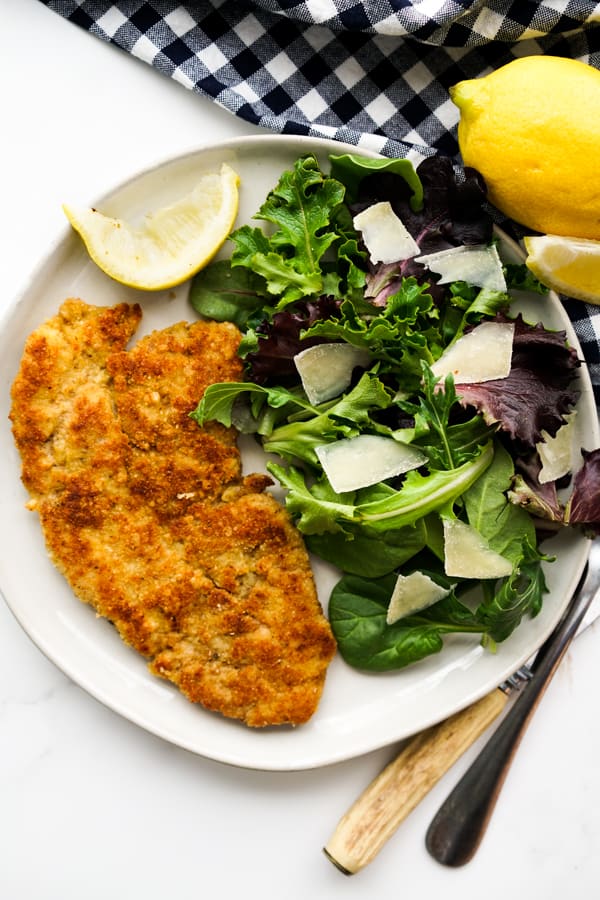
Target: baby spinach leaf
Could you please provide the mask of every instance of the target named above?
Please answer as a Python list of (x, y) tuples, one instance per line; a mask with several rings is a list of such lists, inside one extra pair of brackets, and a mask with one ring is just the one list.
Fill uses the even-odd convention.
[(530, 516), (521, 508), (509, 502), (507, 496), (514, 474), (514, 463), (508, 451), (498, 442), (495, 446), (494, 458), (490, 466), (478, 481), (464, 493), (463, 499), (469, 523), (473, 527), (480, 533), (494, 550), (517, 565), (523, 557), (523, 545), (536, 546), (535, 526)]
[(249, 317), (264, 305), (264, 280), (248, 269), (232, 268), (229, 259), (215, 261), (201, 271), (193, 278), (190, 286), (189, 301), (196, 312), (207, 318), (222, 322), (229, 321), (241, 328), (247, 325)]
[(387, 671), (405, 667), (443, 649), (443, 635), (450, 633), (481, 633), (481, 626), (470, 611), (451, 594), (421, 613), (401, 620), (390, 626), (386, 622), (387, 610), (396, 579), (395, 573), (378, 579), (371, 579), (350, 575), (344, 576), (335, 586), (330, 597), (329, 616), (341, 655), (348, 664), (356, 668), (377, 671)]
[(412, 525), (397, 529), (390, 529), (384, 532), (372, 531), (367, 527), (349, 523), (344, 526), (344, 531), (333, 534), (315, 534), (308, 536), (306, 541), (308, 549), (316, 555), (347, 573), (361, 575), (368, 578), (376, 578), (391, 572), (409, 560), (427, 545), (427, 531), (424, 518)]
[(511, 456), (502, 445), (497, 444), (493, 462), (484, 474), (462, 497), (470, 525), (477, 529), (493, 549), (513, 563), (513, 573), (491, 589), (488, 584), (486, 593), (491, 595), (477, 608), (477, 614), (485, 625), (490, 637), (497, 642), (505, 640), (519, 624), (525, 615), (535, 616), (541, 608), (543, 596), (547, 589), (541, 564), (543, 557), (537, 549), (535, 527), (532, 519), (522, 508), (509, 502), (507, 495), (514, 473), (514, 466)]

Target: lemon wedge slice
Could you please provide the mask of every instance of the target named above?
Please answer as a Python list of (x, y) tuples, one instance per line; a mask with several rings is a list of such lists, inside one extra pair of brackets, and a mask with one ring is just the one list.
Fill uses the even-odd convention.
[(524, 244), (528, 255), (526, 261), (528, 267), (538, 279), (548, 287), (562, 294), (600, 306), (600, 241), (547, 234), (540, 236), (529, 236), (524, 238)]
[(147, 214), (142, 224), (136, 227), (123, 220), (107, 216), (92, 208), (79, 209), (65, 204), (63, 209), (71, 225), (80, 235), (91, 258), (101, 270), (121, 284), (143, 290), (153, 291), (173, 287), (189, 279), (212, 259), (224, 243), (231, 231), (237, 214), (239, 202), (239, 175), (224, 163), (219, 172), (204, 174), (192, 191), (173, 204)]

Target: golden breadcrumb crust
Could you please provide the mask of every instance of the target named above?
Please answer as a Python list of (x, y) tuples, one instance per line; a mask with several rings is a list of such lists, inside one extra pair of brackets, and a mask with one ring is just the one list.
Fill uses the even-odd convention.
[(72, 298), (27, 339), (20, 369), (12, 387), (11, 421), (22, 462), (22, 478), (40, 518), (50, 556), (80, 598), (113, 623), (124, 640), (147, 658), (152, 672), (175, 683), (190, 700), (252, 726), (306, 723), (318, 706), (335, 643), (318, 600), (306, 550), (285, 509), (265, 490), (271, 479), (259, 474), (243, 477), (235, 432), (214, 422), (201, 429), (189, 416), (209, 383), (242, 379), (237, 349), (241, 335), (232, 324), (180, 323), (141, 338), (131, 349), (126, 349), (142, 318), (139, 306), (94, 307)]

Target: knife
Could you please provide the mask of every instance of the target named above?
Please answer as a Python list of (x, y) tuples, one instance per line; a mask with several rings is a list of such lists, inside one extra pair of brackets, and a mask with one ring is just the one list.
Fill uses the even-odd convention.
[[(364, 791), (341, 819), (323, 850), (331, 862), (346, 875), (355, 874), (371, 862), (409, 814), (462, 755), (504, 711), (511, 696), (526, 693), (544, 656), (559, 642), (563, 644), (559, 659), (544, 677), (549, 680), (575, 632), (569, 630), (569, 640), (564, 644), (564, 632), (572, 627), (573, 610), (577, 616), (576, 630), (578, 635), (600, 615), (600, 567), (596, 556), (586, 568), (588, 575), (582, 578), (563, 618), (529, 666), (523, 666), (501, 685), (472, 705), (414, 736)], [(449, 846), (453, 842), (464, 842), (464, 837), (449, 836), (447, 806), (430, 828), (427, 839), (428, 850), (439, 861), (449, 865), (459, 865), (463, 863), (451, 861), (453, 853), (463, 853)], [(599, 539), (592, 542), (593, 554), (600, 554)], [(537, 684), (538, 701), (542, 692), (540, 674)], [(489, 817), (489, 813), (479, 825), (480, 834)], [(463, 830), (469, 826), (463, 815)], [(456, 808), (453, 814), (456, 823)]]
[(584, 583), (569, 605), (566, 613), (548, 641), (543, 644), (536, 656), (532, 668), (532, 676), (526, 689), (517, 700), (494, 734), (438, 811), (427, 832), (426, 845), (429, 852), (439, 862), (449, 866), (461, 866), (470, 860), (480, 844), (516, 750), (531, 718), (548, 685), (596, 597), (600, 595), (600, 536), (592, 542)]

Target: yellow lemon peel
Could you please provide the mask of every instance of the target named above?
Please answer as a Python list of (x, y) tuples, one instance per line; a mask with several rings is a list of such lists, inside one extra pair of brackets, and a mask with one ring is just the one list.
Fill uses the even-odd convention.
[(598, 178), (598, 155), (600, 144), (600, 70), (577, 60), (545, 55), (519, 58), (483, 77), (462, 81), (450, 89), (451, 98), (459, 108), (458, 142), (464, 164), (478, 170), (487, 182), (489, 201), (506, 215), (530, 229), (544, 233), (600, 240), (600, 192)]

